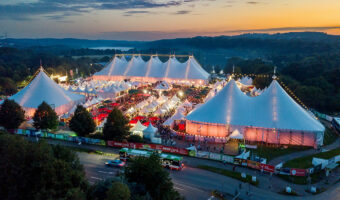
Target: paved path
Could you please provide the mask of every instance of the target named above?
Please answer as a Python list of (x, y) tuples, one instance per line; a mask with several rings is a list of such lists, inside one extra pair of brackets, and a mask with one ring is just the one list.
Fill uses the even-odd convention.
[[(311, 155), (322, 152), (319, 150), (314, 149), (310, 149), (308, 150), (296, 152), (289, 154), (284, 155), (279, 157), (277, 157), (273, 159), (268, 163), (271, 165), (276, 165), (282, 162), (283, 162), (297, 158)], [(329, 145), (322, 148), (322, 151), (327, 151), (335, 149), (340, 147), (340, 137), (338, 137), (336, 141)]]

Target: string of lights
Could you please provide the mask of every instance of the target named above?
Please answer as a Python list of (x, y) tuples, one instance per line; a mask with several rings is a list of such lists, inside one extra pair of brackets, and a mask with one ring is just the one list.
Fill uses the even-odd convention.
[(270, 78), (271, 76), (272, 75), (262, 74), (248, 74), (234, 73), (234, 76), (239, 77), (247, 76), (250, 77), (257, 77), (266, 78)]
[(153, 56), (164, 57), (169, 57), (173, 56), (178, 57), (189, 57), (193, 55), (184, 55), (168, 54), (141, 54), (135, 53), (137, 54), (115, 54), (115, 56), (144, 56), (149, 57)]
[(309, 108), (292, 92), (294, 91), (292, 91), (287, 87), (289, 86), (286, 86), (281, 80), (280, 83), (284, 88), (290, 95), (291, 96), (301, 105), (307, 110), (309, 110)]
[[(286, 92), (288, 92), (290, 95), (292, 97), (303, 107), (307, 110), (309, 110), (309, 108), (294, 94), (292, 90), (289, 89), (287, 85), (285, 85), (280, 79), (279, 81), (279, 77), (276, 77), (276, 80), (278, 80), (280, 84), (281, 85), (282, 85)], [(234, 73), (234, 76), (238, 77), (242, 77), (246, 76), (250, 77), (254, 77), (267, 78), (272, 77), (272, 75), (266, 74), (246, 74), (238, 73)]]

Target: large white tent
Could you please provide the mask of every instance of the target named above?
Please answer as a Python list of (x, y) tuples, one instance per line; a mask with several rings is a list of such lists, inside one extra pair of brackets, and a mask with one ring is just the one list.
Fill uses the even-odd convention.
[(196, 83), (203, 83), (208, 81), (209, 75), (200, 65), (193, 56), (189, 56), (188, 60), (183, 63), (179, 62), (174, 56), (170, 56), (167, 62), (163, 63), (157, 56), (151, 56), (148, 61), (144, 61), (141, 56), (132, 56), (131, 60), (127, 61), (124, 56), (120, 57), (116, 55), (109, 64), (102, 70), (94, 74), (93, 77), (94, 80), (119, 80), (130, 79), (134, 81), (153, 82), (162, 80), (172, 82), (184, 82), (186, 81)]
[(261, 141), (269, 143), (299, 145), (311, 146), (323, 144), (323, 134), (325, 129), (323, 125), (292, 99), (279, 84), (276, 80), (273, 80), (268, 89), (262, 94), (256, 97), (250, 97), (241, 92), (234, 80), (231, 80), (217, 95), (200, 107), (191, 112), (187, 117), (186, 126), (187, 133), (191, 134), (204, 136), (225, 137), (229, 135), (233, 130), (237, 129), (241, 131), (247, 141)]
[(35, 111), (40, 104), (44, 101), (48, 104), (53, 108), (54, 108), (57, 114), (61, 115), (68, 112), (74, 105), (81, 103), (85, 101), (85, 97), (82, 95), (76, 94), (66, 90), (60, 86), (46, 75), (42, 68), (40, 68), (39, 72), (31, 82), (27, 86), (17, 93), (9, 98), (15, 101), (22, 106), (25, 111), (26, 111), (25, 115), (29, 116), (33, 116)]

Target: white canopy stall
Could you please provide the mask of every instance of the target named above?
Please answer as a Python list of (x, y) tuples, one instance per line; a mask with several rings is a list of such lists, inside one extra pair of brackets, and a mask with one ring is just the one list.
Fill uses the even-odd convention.
[(155, 135), (158, 130), (158, 129), (153, 126), (151, 122), (150, 122), (147, 128), (143, 130), (143, 137), (147, 139), (150, 139), (151, 140)]
[(147, 127), (141, 124), (139, 120), (138, 121), (135, 126), (130, 129), (130, 132), (134, 135), (140, 135), (138, 136), (143, 137), (143, 132)]

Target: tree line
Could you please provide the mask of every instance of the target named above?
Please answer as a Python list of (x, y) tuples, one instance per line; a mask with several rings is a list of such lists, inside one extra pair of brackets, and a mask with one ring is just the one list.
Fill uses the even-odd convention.
[[(100, 65), (95, 65), (91, 63), (101, 62), (102, 60), (88, 57), (73, 58), (70, 56), (62, 56), (51, 51), (45, 50), (36, 50), (35, 48), (19, 49), (14, 48), (2, 47), (0, 50), (0, 95), (11, 95), (17, 92), (17, 88), (25, 86), (28, 82), (33, 74), (37, 71), (40, 65), (40, 61), (47, 72), (51, 74), (66, 75), (71, 78), (70, 70), (74, 71), (73, 72), (73, 78), (82, 77), (86, 77), (100, 70), (103, 67)], [(107, 58), (104, 60), (107, 61)]]
[[(123, 115), (122, 111), (115, 107), (109, 114), (104, 125), (103, 132), (95, 132), (96, 128), (96, 125), (92, 116), (82, 105), (78, 105), (69, 122), (69, 126), (71, 130), (75, 132), (78, 136), (85, 137), (92, 137), (100, 139), (109, 140), (121, 141), (126, 140), (131, 141), (137, 141), (141, 142), (143, 138), (136, 136), (130, 135), (129, 132), (130, 127), (129, 127), (127, 118)], [(14, 130), (18, 128), (25, 120), (25, 112), (20, 105), (13, 100), (6, 99), (0, 107), (0, 126), (2, 126), (8, 130)], [(59, 125), (59, 119), (56, 113), (48, 103), (42, 102), (38, 107), (35, 112), (32, 118), (33, 120), (33, 127), (39, 130), (56, 130)]]
[(308, 57), (296, 55), (297, 56), (281, 55), (277, 56), (273, 55), (269, 61), (261, 59), (246, 59), (234, 57), (229, 59), (224, 69), (225, 72), (230, 73), (232, 72), (233, 66), (235, 66), (235, 73), (265, 75), (269, 75), (268, 78), (260, 77), (254, 77), (254, 83), (256, 87), (262, 89), (266, 87), (271, 83), (274, 66), (278, 68), (277, 73), (279, 80), (283, 82), (305, 104), (310, 108), (313, 108), (321, 112), (332, 114), (337, 114), (340, 110), (340, 81), (339, 77), (340, 73), (340, 53), (334, 53), (332, 54), (317, 54), (308, 56)]
[(131, 160), (125, 169), (123, 174), (117, 174), (117, 177), (104, 180), (91, 185), (86, 179), (84, 167), (82, 166), (76, 153), (70, 149), (57, 145), (49, 145), (46, 141), (33, 142), (20, 136), (9, 134), (0, 130), (0, 152), (2, 156), (0, 158), (0, 193), (1, 199), (8, 200), (21, 200), (32, 199), (41, 200), (50, 199), (73, 200), (138, 200), (142, 199), (155, 200), (178, 200), (183, 199), (174, 188), (168, 172), (161, 166), (159, 156), (154, 154), (148, 158), (140, 157)]

